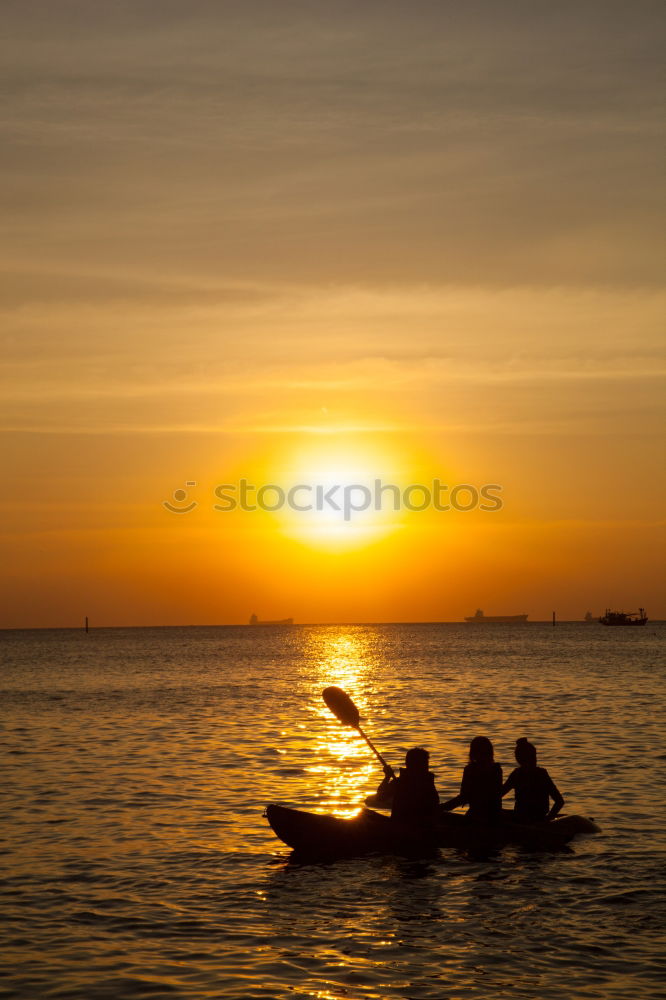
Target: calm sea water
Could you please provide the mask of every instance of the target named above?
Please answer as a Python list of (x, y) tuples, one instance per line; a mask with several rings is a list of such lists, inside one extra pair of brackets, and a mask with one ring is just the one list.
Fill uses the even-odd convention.
[[(91, 631), (49, 630), (0, 633), (2, 789), (0, 998), (188, 998), (375, 1000), (379, 998), (662, 998), (664, 994), (664, 783), (663, 698), (665, 625), (617, 630), (595, 625), (523, 626), (406, 625), (337, 627), (108, 629)], [(261, 815), (268, 801), (350, 816), (382, 777), (365, 744), (330, 715), (319, 695), (328, 684), (342, 685), (360, 705), (367, 733), (395, 765), (410, 745), (426, 745), (442, 796), (455, 795), (470, 736), (488, 734), (507, 773), (516, 736), (531, 737), (568, 803), (564, 810), (595, 817), (604, 833), (575, 841), (572, 853), (535, 855), (509, 849), (482, 863), (448, 850), (435, 859), (368, 858), (327, 865), (295, 865)]]

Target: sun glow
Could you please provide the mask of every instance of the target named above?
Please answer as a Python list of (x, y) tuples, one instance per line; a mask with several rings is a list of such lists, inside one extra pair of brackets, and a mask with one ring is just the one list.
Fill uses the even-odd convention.
[(288, 506), (282, 513), (282, 528), (287, 536), (317, 547), (334, 549), (355, 548), (375, 543), (400, 527), (400, 515), (385, 492), (378, 496), (377, 482), (395, 482), (401, 470), (397, 459), (378, 449), (364, 449), (356, 444), (333, 444), (319, 440), (315, 446), (302, 450), (288, 459), (285, 464), (291, 484), (296, 487), (295, 500), (299, 510)]

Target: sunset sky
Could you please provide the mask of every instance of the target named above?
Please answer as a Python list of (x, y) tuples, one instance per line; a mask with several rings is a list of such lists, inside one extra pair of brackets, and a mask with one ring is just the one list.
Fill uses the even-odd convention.
[[(2, 627), (94, 625), (227, 624), (292, 615), (298, 622), (458, 620), (475, 611), (578, 619), (609, 606), (664, 617), (664, 400), (663, 5), (655, 2), (379, 0), (214, 0), (115, 0), (111, 2), (8, 0), (3, 4), (2, 281)], [(243, 479), (259, 484), (374, 482), (501, 485), (501, 511), (367, 511), (349, 521), (284, 512), (216, 511), (215, 487)]]

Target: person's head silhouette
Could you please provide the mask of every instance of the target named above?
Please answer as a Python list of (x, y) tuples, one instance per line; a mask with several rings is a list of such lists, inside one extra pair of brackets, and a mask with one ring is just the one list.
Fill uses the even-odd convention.
[(536, 747), (524, 737), (517, 739), (514, 753), (517, 763), (522, 766), (536, 766), (537, 760), (537, 754)]
[(491, 742), (486, 736), (476, 736), (470, 743), (469, 757), (470, 763), (483, 765), (492, 764), (494, 761), (494, 750)]
[(416, 747), (407, 751), (405, 758), (405, 764), (408, 771), (413, 772), (427, 772), (429, 764), (429, 753), (423, 747)]

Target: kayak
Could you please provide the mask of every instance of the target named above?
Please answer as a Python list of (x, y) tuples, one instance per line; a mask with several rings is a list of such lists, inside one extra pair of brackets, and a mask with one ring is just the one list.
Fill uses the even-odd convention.
[(373, 853), (386, 854), (400, 854), (422, 849), (436, 850), (437, 844), (434, 837), (425, 837), (401, 826), (388, 817), (365, 808), (355, 817), (346, 819), (326, 814), (311, 813), (272, 804), (267, 806), (265, 815), (276, 836), (301, 856), (324, 858), (341, 858)]
[(434, 830), (426, 832), (406, 827), (370, 809), (364, 809), (355, 817), (346, 819), (327, 814), (311, 813), (272, 804), (267, 806), (265, 815), (275, 835), (301, 857), (334, 859), (371, 854), (408, 854), (428, 852), (444, 847), (483, 853), (513, 844), (533, 850), (560, 850), (577, 835), (599, 832), (599, 828), (593, 821), (581, 816), (562, 817), (547, 824), (520, 824), (506, 819), (491, 830), (472, 823), (464, 815), (441, 811)]
[(438, 821), (438, 837), (440, 845), (462, 849), (483, 850), (500, 848), (512, 844), (531, 850), (561, 850), (577, 835), (599, 833), (600, 829), (594, 821), (579, 815), (563, 816), (549, 822), (528, 824), (517, 822), (513, 817), (512, 811), (502, 809), (502, 817), (497, 827), (487, 828), (474, 823), (464, 815), (440, 810)]

